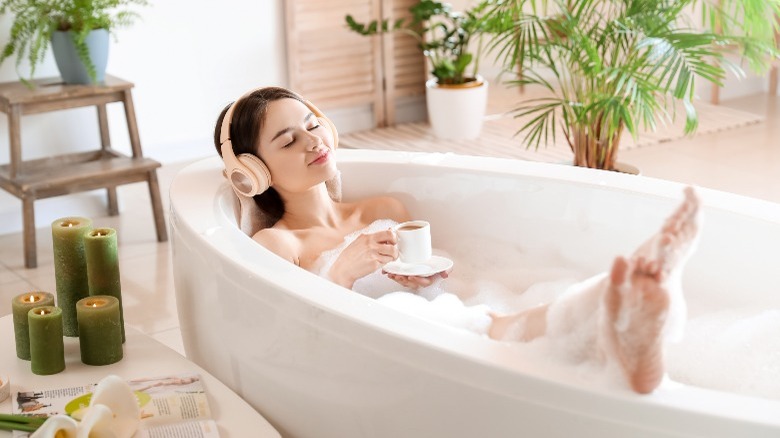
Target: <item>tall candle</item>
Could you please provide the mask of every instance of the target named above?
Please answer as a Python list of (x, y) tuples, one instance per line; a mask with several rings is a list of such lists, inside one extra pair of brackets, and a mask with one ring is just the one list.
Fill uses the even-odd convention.
[(62, 315), (64, 314), (60, 308), (52, 306), (44, 306), (31, 309), (28, 313), (28, 318), (30, 341), (31, 369), (34, 374), (43, 375), (56, 374), (65, 369)]
[(46, 306), (54, 306), (55, 303), (53, 294), (47, 292), (37, 291), (20, 294), (12, 299), (12, 309), (16, 348), (16, 353), (18, 358), (26, 360), (30, 360), (30, 345), (28, 315), (29, 310), (35, 307)]
[(115, 297), (104, 295), (92, 296), (79, 300), (76, 305), (79, 328), (79, 339), (82, 362), (89, 365), (106, 365), (114, 363), (122, 359), (123, 355), (120, 318), (119, 313), (119, 300)]
[(78, 327), (75, 307), (78, 300), (88, 296), (89, 292), (85, 250), (84, 237), (92, 228), (92, 223), (90, 219), (81, 217), (66, 217), (55, 220), (52, 224), (52, 230), (56, 287), (57, 299), (58, 306), (62, 309), (63, 319), (63, 329), (65, 336), (74, 337), (78, 336)]
[(85, 237), (85, 248), (90, 296), (107, 295), (115, 297), (119, 300), (120, 322), (123, 344), (125, 340), (123, 312), (121, 293), (120, 275), (117, 250), (117, 235), (115, 230), (111, 228), (96, 228), (87, 233)]

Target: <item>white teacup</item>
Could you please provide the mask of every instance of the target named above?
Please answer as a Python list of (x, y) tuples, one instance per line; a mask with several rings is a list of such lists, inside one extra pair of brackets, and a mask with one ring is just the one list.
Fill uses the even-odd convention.
[(399, 259), (402, 263), (417, 264), (428, 262), (432, 256), (432, 250), (430, 228), (430, 223), (420, 220), (414, 220), (398, 224), (393, 229), (397, 237), (397, 243), (399, 251)]

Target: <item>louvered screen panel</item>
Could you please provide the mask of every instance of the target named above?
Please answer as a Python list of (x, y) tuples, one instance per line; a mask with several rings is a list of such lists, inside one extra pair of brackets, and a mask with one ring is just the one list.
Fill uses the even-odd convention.
[[(409, 35), (397, 32), (383, 36), (383, 52), (385, 87), (386, 91), (385, 98), (385, 109), (389, 126), (395, 124), (395, 110), (398, 97), (424, 95), (425, 91), (426, 66), (424, 57), (418, 46), (417, 40)], [(394, 23), (397, 19), (410, 17), (409, 8), (420, 0), (384, 0), (382, 10), (384, 19), (389, 19), (389, 23)]]
[(351, 14), (359, 21), (368, 21), (381, 18), (381, 0), (285, 0), (288, 65), (290, 87), (322, 108), (338, 108), (369, 104), (373, 105), (377, 122), (380, 126), (385, 124), (384, 101), (382, 82), (381, 40), (377, 38), (366, 38), (349, 31), (345, 24), (344, 15)]
[[(421, 95), (425, 93), (426, 68), (425, 59), (419, 47), (417, 40), (408, 34), (396, 33), (393, 37), (393, 64), (392, 75), (395, 81), (395, 86), (391, 89), (396, 97)], [(410, 16), (408, 9), (419, 1), (417, 0), (393, 0), (392, 16), (391, 20)]]

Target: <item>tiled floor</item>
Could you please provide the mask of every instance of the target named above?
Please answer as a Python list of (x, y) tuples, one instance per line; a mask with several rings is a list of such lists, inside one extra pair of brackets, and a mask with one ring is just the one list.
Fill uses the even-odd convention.
[[(624, 152), (619, 159), (640, 167), (644, 175), (690, 183), (780, 203), (780, 134), (780, 98), (757, 95), (728, 101), (722, 104), (765, 115), (766, 122), (751, 126)], [(122, 214), (115, 217), (92, 217), (94, 225), (116, 228), (118, 233), (122, 290), (127, 324), (157, 339), (178, 351), (183, 352), (177, 317), (169, 249), (169, 243), (158, 243), (155, 237), (148, 193), (145, 185), (140, 183), (119, 187), (119, 194)], [(37, 229), (39, 268), (27, 270), (23, 266), (21, 233), (0, 235), (0, 317), (10, 313), (10, 300), (16, 294), (33, 289), (54, 291), (54, 281), (50, 229)], [(166, 215), (168, 210), (167, 189), (176, 172), (188, 163), (162, 166), (159, 175)]]

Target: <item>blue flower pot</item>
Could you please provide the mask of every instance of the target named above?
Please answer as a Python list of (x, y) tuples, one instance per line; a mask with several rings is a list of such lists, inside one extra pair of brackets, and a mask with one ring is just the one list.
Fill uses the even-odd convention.
[[(87, 69), (78, 55), (73, 40), (75, 33), (68, 31), (55, 31), (52, 36), (52, 48), (56, 63), (64, 82), (71, 84), (92, 84), (93, 82), (88, 73)], [(98, 29), (90, 32), (85, 40), (91, 59), (96, 71), (95, 83), (102, 83), (104, 79), (108, 56), (108, 46), (109, 32), (104, 29)]]

